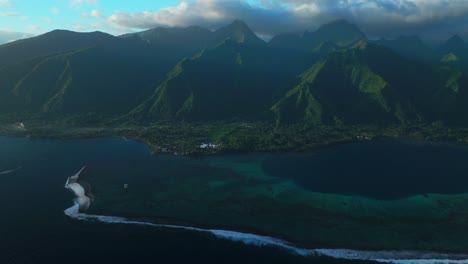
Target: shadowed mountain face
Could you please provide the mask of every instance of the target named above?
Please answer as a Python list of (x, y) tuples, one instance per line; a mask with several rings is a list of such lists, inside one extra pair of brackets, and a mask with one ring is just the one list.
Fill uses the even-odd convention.
[(239, 119), (244, 120), (253, 120), (260, 119), (267, 114), (269, 107), (280, 94), (282, 89), (289, 86), (290, 80), (294, 79), (296, 73), (305, 69), (307, 60), (297, 56), (289, 56), (278, 54), (273, 50), (267, 49), (263, 46), (249, 46), (229, 39), (213, 49), (209, 49), (190, 59), (184, 60), (175, 67), (164, 82), (156, 90), (152, 97), (131, 113), (132, 118), (147, 120), (195, 120), (199, 121)]
[(359, 28), (345, 20), (339, 20), (322, 26), (316, 31), (311, 33), (307, 32), (304, 35), (304, 39), (305, 39), (316, 45), (318, 45), (324, 42), (331, 42), (344, 47), (352, 45), (358, 42), (367, 38), (363, 32)]
[(363, 41), (349, 49), (331, 53), (304, 73), (299, 84), (293, 88), (276, 104), (272, 108), (280, 122), (297, 122), (304, 121), (319, 124), (323, 123), (368, 124), (408, 123), (413, 122), (439, 120), (453, 121), (463, 119), (467, 109), (461, 101), (465, 100), (468, 87), (465, 76), (457, 71), (446, 69), (439, 69), (423, 64), (404, 59), (385, 47), (368, 43)]
[(80, 33), (63, 30), (54, 30), (54, 31), (32, 38), (17, 41), (0, 46), (0, 67), (20, 62), (38, 57), (81, 49), (91, 47), (99, 44), (110, 43), (116, 38), (106, 33), (99, 32), (85, 33)]
[(441, 57), (441, 62), (446, 65), (454, 68), (458, 69), (468, 75), (468, 44), (462, 38), (456, 35), (446, 41), (437, 51)]
[(259, 38), (257, 36), (243, 21), (237, 20), (232, 23), (232, 24), (222, 28), (216, 31), (211, 42), (215, 45), (222, 42), (226, 40), (230, 40), (230, 41), (248, 46), (256, 47), (259, 46), (265, 46), (265, 42)]
[(403, 37), (393, 40), (367, 41), (366, 37), (356, 26), (341, 20), (324, 25), (314, 32), (306, 32), (303, 36), (288, 34), (275, 37), (268, 43), (260, 39), (243, 21), (236, 21), (213, 32), (199, 27), (177, 28), (158, 28), (117, 37), (98, 32), (84, 33), (57, 31), (0, 46), (0, 114), (37, 114), (49, 117), (90, 114), (109, 116), (120, 116), (127, 120), (150, 122), (158, 120), (216, 121), (225, 120), (255, 120), (274, 121), (278, 123), (307, 122), (313, 124), (372, 124), (381, 125), (440, 121), (447, 124), (464, 125), (468, 122), (467, 70), (468, 46), (461, 38), (455, 36), (437, 50), (430, 49), (418, 37)]
[(327, 42), (342, 47), (350, 46), (362, 40), (366, 40), (367, 38), (361, 30), (354, 25), (344, 20), (340, 20), (321, 26), (316, 32), (305, 32), (303, 36), (300, 36), (292, 34), (287, 34), (276, 36), (270, 41), (269, 45), (276, 48), (280, 48), (294, 50), (312, 51), (323, 43)]
[(456, 56), (463, 57), (465, 60), (468, 56), (468, 45), (460, 36), (456, 35), (446, 41), (439, 49), (439, 52), (443, 54), (454, 53)]
[(102, 33), (77, 33), (66, 31), (54, 31), (38, 37), (13, 43), (9, 45), (0, 46), (0, 57), (2, 51), (6, 54), (5, 67), (0, 68), (0, 87), (1, 101), (0, 112), (37, 112), (59, 114), (99, 113), (105, 115), (123, 114), (136, 107), (153, 93), (154, 85), (164, 80), (164, 76), (181, 60), (194, 55), (204, 49), (218, 45), (217, 41), (231, 40), (246, 45), (266, 45), (243, 22), (235, 21), (234, 23), (215, 32), (196, 27), (171, 29), (159, 28), (139, 33), (126, 35), (118, 38)]
[(176, 60), (153, 52), (150, 47), (143, 43), (130, 40), (114, 40), (114, 42), (57, 54), (35, 58), (0, 69), (0, 112), (32, 112), (62, 114), (97, 113), (105, 115), (114, 114), (122, 114), (139, 104), (145, 97), (151, 94), (151, 88), (154, 82), (160, 81)]
[(375, 42), (380, 45), (382, 45), (390, 49), (391, 49), (397, 53), (402, 56), (413, 60), (417, 60), (429, 62), (433, 62), (437, 60), (437, 56), (436, 52), (429, 47), (417, 36), (402, 36), (398, 38), (393, 40), (383, 39)]

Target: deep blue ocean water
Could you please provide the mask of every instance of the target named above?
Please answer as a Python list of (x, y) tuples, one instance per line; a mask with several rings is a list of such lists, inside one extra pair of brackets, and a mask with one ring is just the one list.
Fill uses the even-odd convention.
[(460, 194), (468, 192), (468, 146), (438, 143), (426, 143), (404, 142), (393, 140), (381, 140), (364, 143), (345, 144), (323, 149), (309, 153), (297, 153), (273, 155), (264, 162), (263, 169), (273, 176), (293, 178), (300, 185), (312, 191), (340, 194), (357, 195), (382, 200), (392, 200), (433, 193), (442, 194)]

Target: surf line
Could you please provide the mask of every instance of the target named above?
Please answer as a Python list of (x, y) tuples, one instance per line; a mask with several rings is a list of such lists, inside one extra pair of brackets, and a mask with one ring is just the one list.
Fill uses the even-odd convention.
[(468, 264), (468, 255), (462, 254), (444, 254), (431, 252), (413, 251), (371, 251), (344, 249), (308, 249), (297, 247), (286, 241), (272, 237), (234, 231), (213, 229), (205, 229), (188, 226), (157, 224), (149, 222), (131, 220), (124, 217), (94, 215), (82, 213), (88, 209), (90, 205), (90, 199), (85, 194), (84, 188), (78, 183), (77, 183), (79, 176), (86, 167), (86, 165), (77, 173), (67, 179), (65, 187), (74, 193), (76, 197), (74, 201), (74, 205), (64, 211), (65, 215), (76, 220), (90, 221), (94, 221), (111, 224), (126, 224), (164, 228), (168, 228), (207, 233), (214, 235), (215, 237), (243, 243), (246, 245), (259, 246), (270, 246), (285, 249), (297, 255), (306, 257), (313, 256), (331, 257), (331, 258), (347, 260), (368, 260), (382, 263), (405, 264), (431, 264), (435, 263), (446, 264)]

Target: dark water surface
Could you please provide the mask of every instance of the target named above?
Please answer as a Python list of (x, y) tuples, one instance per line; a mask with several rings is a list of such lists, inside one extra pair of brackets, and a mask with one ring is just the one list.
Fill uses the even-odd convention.
[[(23, 139), (0, 137), (0, 172), (22, 168), (9, 174), (0, 174), (0, 263), (227, 263), (353, 263), (348, 260), (298, 257), (278, 248), (257, 247), (215, 238), (207, 234), (178, 230), (127, 225), (114, 225), (73, 220), (64, 215), (63, 211), (72, 205), (73, 196), (64, 186), (66, 179), (86, 164), (94, 174), (115, 174), (115, 178), (132, 173), (133, 177), (132, 186), (138, 185), (139, 176), (157, 169), (161, 177), (170, 177), (170, 172), (206, 174), (217, 173), (212, 169), (204, 171), (200, 164), (194, 166), (194, 160), (172, 156), (150, 157), (150, 149), (144, 144), (116, 139), (69, 140), (68, 141)], [(463, 146), (425, 145), (404, 144), (392, 141), (384, 141), (372, 143), (341, 145), (307, 154), (282, 154), (276, 155), (254, 154), (245, 155), (245, 159), (263, 159), (263, 169), (272, 176), (291, 178), (305, 188), (318, 192), (357, 195), (380, 199), (393, 199), (427, 193), (441, 193), (448, 194), (468, 192), (468, 148)]]
[[(150, 151), (144, 144), (115, 139), (71, 140), (70, 141), (21, 139), (0, 137), (0, 172), (22, 167), (18, 172), (0, 175), (0, 263), (183, 263), (342, 263), (337, 259), (305, 258), (293, 255), (281, 249), (247, 246), (240, 243), (217, 239), (207, 234), (176, 230), (127, 225), (114, 225), (73, 220), (64, 215), (63, 211), (72, 205), (73, 195), (63, 187), (67, 177), (73, 175), (81, 166), (88, 164), (98, 171), (100, 164), (112, 164), (130, 162), (140, 159), (148, 161), (154, 159), (149, 155)], [(146, 168), (138, 167), (140, 172)]]
[(416, 195), (433, 194), (459, 194), (468, 192), (468, 147), (464, 145), (402, 143), (391, 140), (384, 140), (372, 142), (339, 145), (307, 154), (294, 154), (274, 155), (264, 163), (264, 170), (273, 176), (292, 178), (300, 185), (312, 191), (328, 193), (357, 195), (384, 200), (400, 199)]

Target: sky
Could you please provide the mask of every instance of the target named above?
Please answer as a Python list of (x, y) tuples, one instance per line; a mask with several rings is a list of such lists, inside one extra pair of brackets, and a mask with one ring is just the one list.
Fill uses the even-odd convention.
[[(0, 33), (8, 32), (12, 38), (17, 38), (45, 33), (54, 29), (65, 29), (77, 31), (102, 31), (117, 35), (161, 26), (166, 27), (182, 27), (194, 25), (215, 29), (227, 24), (236, 19), (244, 20), (257, 34), (265, 38), (269, 38), (277, 34), (290, 32), (301, 33), (307, 30), (314, 30), (322, 24), (338, 19), (345, 19), (357, 25), (371, 38), (394, 38), (400, 35), (418, 35), (429, 40), (443, 40), (457, 33), (468, 40), (468, 0), (0, 0)], [(13, 35), (12, 31), (21, 33)]]

